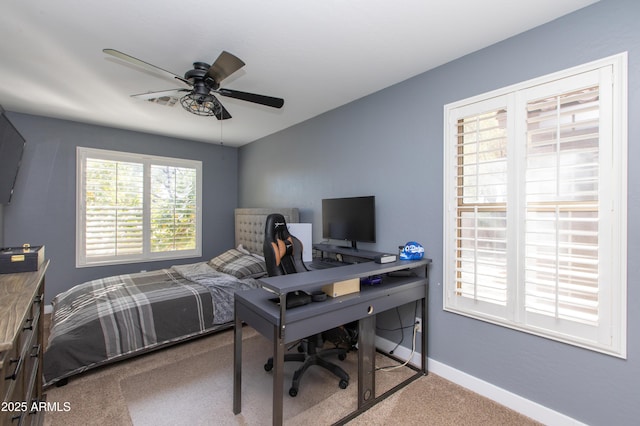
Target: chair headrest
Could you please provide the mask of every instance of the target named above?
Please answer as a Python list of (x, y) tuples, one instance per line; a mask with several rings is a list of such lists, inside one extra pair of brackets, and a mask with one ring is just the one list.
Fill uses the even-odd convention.
[(270, 214), (267, 218), (265, 224), (265, 240), (270, 241), (283, 240), (287, 240), (290, 236), (284, 216), (281, 214)]
[(265, 233), (263, 249), (267, 271), (269, 276), (274, 276), (307, 271), (302, 259), (303, 246), (297, 238), (289, 233), (286, 222), (282, 214), (275, 213), (268, 216), (265, 222)]

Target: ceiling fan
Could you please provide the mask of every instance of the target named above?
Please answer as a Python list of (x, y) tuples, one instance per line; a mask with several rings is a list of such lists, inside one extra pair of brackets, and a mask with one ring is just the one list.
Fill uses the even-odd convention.
[(284, 103), (284, 99), (244, 92), (220, 87), (220, 83), (226, 78), (243, 67), (245, 63), (234, 55), (225, 51), (221, 53), (212, 65), (202, 62), (193, 62), (193, 68), (182, 77), (151, 64), (114, 49), (103, 49), (103, 52), (141, 67), (146, 68), (154, 72), (166, 75), (176, 79), (190, 87), (133, 95), (133, 97), (150, 100), (175, 96), (180, 96), (180, 102), (184, 109), (196, 115), (209, 116), (214, 115), (219, 121), (231, 118), (229, 113), (214, 95), (216, 94), (259, 104), (275, 108), (281, 108)]

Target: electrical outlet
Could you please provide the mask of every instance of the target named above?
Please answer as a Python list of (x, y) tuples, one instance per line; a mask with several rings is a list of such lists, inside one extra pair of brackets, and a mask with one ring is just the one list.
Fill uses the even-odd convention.
[(414, 325), (417, 329), (416, 331), (420, 333), (422, 333), (422, 321), (420, 317), (415, 317), (415, 320)]

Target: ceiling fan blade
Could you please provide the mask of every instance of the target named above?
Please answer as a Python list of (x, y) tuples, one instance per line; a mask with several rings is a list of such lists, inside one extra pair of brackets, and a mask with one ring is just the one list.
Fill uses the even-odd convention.
[(246, 64), (241, 60), (229, 52), (223, 51), (211, 66), (207, 72), (206, 76), (213, 79), (218, 84), (230, 75), (242, 68)]
[(182, 93), (191, 91), (188, 89), (172, 89), (168, 90), (151, 92), (145, 92), (145, 93), (130, 95), (133, 97), (141, 99), (146, 100), (164, 97), (178, 97), (182, 96)]
[(110, 55), (136, 65), (147, 69), (157, 73), (164, 74), (169, 77), (177, 79), (189, 85), (192, 85), (189, 81), (169, 71), (163, 69), (134, 57), (114, 49), (103, 49), (103, 52)]
[(227, 89), (220, 89), (215, 92), (225, 96), (242, 100), (260, 104), (276, 108), (280, 108), (284, 105), (284, 100), (280, 98), (273, 97), (244, 92), (235, 90)]
[(210, 94), (211, 98), (211, 102), (213, 102), (214, 106), (211, 110), (213, 111), (213, 115), (219, 120), (226, 120), (230, 118), (231, 118), (231, 114), (229, 114), (229, 112), (216, 97)]
[(220, 106), (220, 109), (216, 109), (214, 113), (212, 114), (219, 120), (226, 120), (230, 118), (231, 118), (231, 113), (230, 115), (228, 110), (218, 101), (218, 106)]

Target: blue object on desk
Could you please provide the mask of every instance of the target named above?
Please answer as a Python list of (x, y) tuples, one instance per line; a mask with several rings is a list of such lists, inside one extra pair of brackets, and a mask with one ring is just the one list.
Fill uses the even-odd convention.
[(400, 260), (415, 260), (422, 259), (424, 255), (424, 249), (421, 244), (414, 241), (410, 241), (405, 244), (403, 249), (400, 254)]
[(368, 285), (373, 285), (380, 284), (382, 281), (382, 277), (377, 275), (376, 276), (362, 277), (360, 280), (361, 284)]

